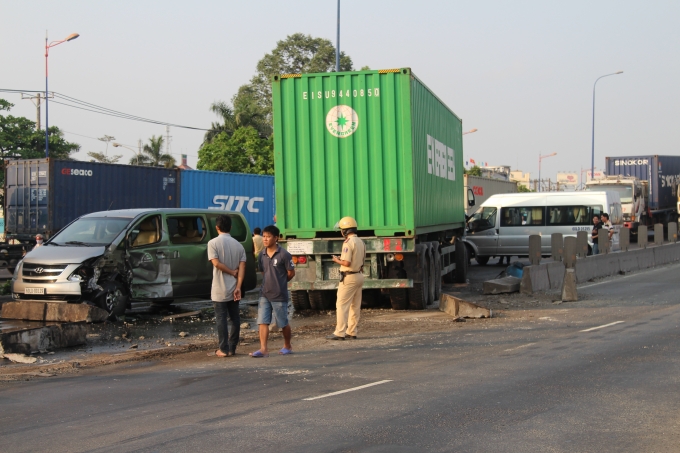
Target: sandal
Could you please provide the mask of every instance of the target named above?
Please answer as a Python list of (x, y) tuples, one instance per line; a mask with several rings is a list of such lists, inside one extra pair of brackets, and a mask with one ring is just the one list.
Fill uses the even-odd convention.
[(284, 347), (279, 352), (279, 354), (284, 355), (286, 355), (293, 354), (293, 353), (292, 349), (288, 349)]
[(251, 357), (256, 358), (264, 358), (269, 357), (269, 354), (264, 354), (259, 350), (249, 354)]

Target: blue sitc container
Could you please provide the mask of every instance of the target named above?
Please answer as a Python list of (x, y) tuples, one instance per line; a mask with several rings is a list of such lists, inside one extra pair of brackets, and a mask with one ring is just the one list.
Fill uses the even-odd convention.
[(198, 208), (241, 212), (247, 220), (251, 230), (257, 227), (263, 228), (274, 223), (275, 207), (274, 176), (209, 171), (191, 170), (181, 170), (180, 175), (180, 208)]

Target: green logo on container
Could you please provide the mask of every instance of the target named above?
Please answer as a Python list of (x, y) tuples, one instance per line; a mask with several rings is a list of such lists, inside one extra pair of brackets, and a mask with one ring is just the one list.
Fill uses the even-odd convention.
[(338, 106), (331, 108), (326, 117), (326, 126), (329, 132), (334, 136), (340, 138), (344, 138), (353, 134), (357, 129), (359, 120), (356, 112), (350, 107), (346, 105), (338, 105)]

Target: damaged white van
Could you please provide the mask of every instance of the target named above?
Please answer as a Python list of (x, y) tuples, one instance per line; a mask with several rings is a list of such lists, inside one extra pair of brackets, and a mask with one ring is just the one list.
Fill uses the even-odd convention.
[(246, 273), (242, 287), (243, 293), (256, 287), (256, 275), (251, 232), (242, 213), (195, 209), (133, 209), (90, 213), (74, 220), (41, 246), (34, 249), (17, 265), (12, 280), (12, 293), (15, 300), (34, 300), (73, 303), (92, 303), (104, 309), (113, 317), (123, 314), (132, 301), (147, 301), (157, 303), (166, 303), (185, 298), (210, 298), (213, 265), (207, 259), (207, 242), (218, 235), (215, 225), (218, 215), (229, 215), (233, 221), (231, 235), (243, 245), (247, 253)]

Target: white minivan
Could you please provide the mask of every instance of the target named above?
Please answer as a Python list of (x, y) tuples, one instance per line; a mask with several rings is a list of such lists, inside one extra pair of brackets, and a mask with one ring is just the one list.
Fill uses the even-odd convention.
[[(562, 233), (564, 237), (576, 235), (578, 231), (591, 231), (593, 227), (593, 216), (608, 213), (615, 232), (612, 241), (611, 251), (619, 250), (618, 233), (623, 223), (620, 199), (618, 193), (609, 191), (581, 191), (577, 192), (559, 192), (500, 194), (489, 197), (468, 220), (465, 242), (470, 257), (474, 257), (479, 264), (484, 265), (493, 257), (528, 256), (529, 235), (542, 235), (542, 254), (549, 256), (551, 252), (551, 233)], [(592, 242), (589, 234), (589, 254), (592, 247)]]

